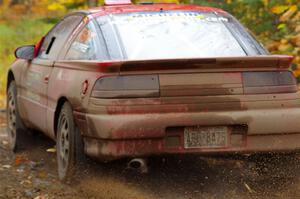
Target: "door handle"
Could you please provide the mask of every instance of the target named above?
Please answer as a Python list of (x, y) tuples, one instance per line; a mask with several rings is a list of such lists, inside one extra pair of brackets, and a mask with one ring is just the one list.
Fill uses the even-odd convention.
[(44, 76), (44, 83), (47, 84), (48, 84), (49, 80), (49, 75), (45, 75), (47, 76)]

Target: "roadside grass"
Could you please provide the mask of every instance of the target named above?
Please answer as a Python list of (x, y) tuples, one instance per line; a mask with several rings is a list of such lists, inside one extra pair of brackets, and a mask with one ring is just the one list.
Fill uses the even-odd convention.
[(6, 76), (8, 69), (15, 59), (14, 54), (15, 49), (20, 46), (25, 45), (36, 44), (40, 40), (43, 35), (45, 35), (56, 22), (59, 19), (55, 18), (43, 18), (37, 17), (25, 16), (18, 19), (13, 19), (9, 21), (0, 22), (0, 109), (4, 108), (6, 99), (5, 100), (6, 82)]

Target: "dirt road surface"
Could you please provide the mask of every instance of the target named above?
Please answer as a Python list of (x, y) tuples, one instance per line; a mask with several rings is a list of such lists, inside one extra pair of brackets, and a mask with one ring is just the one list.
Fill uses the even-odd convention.
[(218, 199), (270, 198), (300, 198), (300, 164), (299, 155), (271, 156), (238, 160), (234, 159), (199, 157), (188, 158), (180, 157), (165, 159), (158, 159), (152, 163), (148, 174), (142, 174), (126, 169), (127, 160), (104, 164), (91, 161), (87, 164), (84, 172), (77, 180), (69, 184), (62, 183), (57, 179), (56, 168), (56, 154), (50, 150), (56, 145), (53, 141), (40, 135), (29, 136), (28, 147), (21, 152), (14, 154), (7, 149), (7, 144), (5, 114), (0, 112), (0, 199), (13, 199), (23, 198), (46, 199), (68, 198), (72, 199), (87, 198), (114, 199), (155, 199), (159, 198), (172, 199)]

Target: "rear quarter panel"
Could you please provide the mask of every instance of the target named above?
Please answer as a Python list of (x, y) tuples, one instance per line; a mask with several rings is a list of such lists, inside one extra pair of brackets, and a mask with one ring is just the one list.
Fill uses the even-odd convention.
[[(56, 107), (57, 109), (59, 99), (63, 98), (67, 99), (69, 103), (71, 103), (74, 112), (86, 113), (87, 107), (90, 94), (95, 82), (98, 78), (102, 76), (115, 75), (119, 74), (118, 70), (109, 72), (103, 72), (98, 64), (94, 62), (76, 61), (60, 61), (56, 62), (52, 72), (49, 80), (48, 95), (47, 126), (50, 135), (55, 138), (54, 122)], [(85, 94), (82, 93), (82, 89), (84, 82), (88, 82), (88, 88)]]

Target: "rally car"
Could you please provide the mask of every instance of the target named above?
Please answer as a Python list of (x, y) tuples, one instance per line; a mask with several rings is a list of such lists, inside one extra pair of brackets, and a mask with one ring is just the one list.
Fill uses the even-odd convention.
[(16, 151), (22, 143), (26, 130), (33, 129), (39, 130), (55, 140), (57, 144), (57, 157), (59, 178), (63, 180), (70, 178), (77, 166), (85, 155), (104, 161), (109, 161), (122, 158), (142, 158), (182, 154), (192, 154), (197, 155), (292, 151), (300, 148), (300, 102), (296, 80), (289, 68), (293, 58), (285, 55), (270, 55), (260, 43), (230, 14), (220, 9), (193, 5), (173, 4), (144, 4), (134, 5), (129, 1), (106, 1), (106, 5), (88, 10), (75, 12), (64, 17), (37, 45), (19, 47), (15, 53), (17, 58), (10, 68), (7, 78), (7, 111), (9, 142), (12, 150)]

